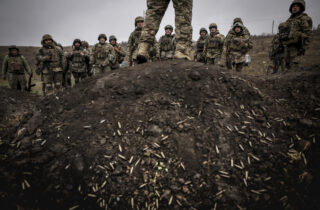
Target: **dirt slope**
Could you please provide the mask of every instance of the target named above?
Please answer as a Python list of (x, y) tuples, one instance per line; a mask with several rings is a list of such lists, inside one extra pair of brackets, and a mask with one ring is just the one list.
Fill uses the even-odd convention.
[(6, 99), (0, 101), (1, 116), (0, 205), (10, 210), (18, 207), (48, 209), (97, 209), (101, 208), (118, 209), (259, 209), (316, 209), (320, 207), (317, 197), (319, 193), (319, 157), (320, 73), (318, 68), (267, 77), (250, 77), (203, 64), (176, 60), (166, 62), (146, 64), (121, 70), (86, 81), (72, 89), (58, 95), (41, 99), (33, 96), (23, 96), (7, 89), (0, 89), (1, 98)]

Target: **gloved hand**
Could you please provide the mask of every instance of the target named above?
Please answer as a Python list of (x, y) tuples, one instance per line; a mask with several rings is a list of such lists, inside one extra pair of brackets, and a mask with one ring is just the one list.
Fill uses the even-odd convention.
[(109, 61), (113, 61), (115, 56), (113, 54), (109, 54)]

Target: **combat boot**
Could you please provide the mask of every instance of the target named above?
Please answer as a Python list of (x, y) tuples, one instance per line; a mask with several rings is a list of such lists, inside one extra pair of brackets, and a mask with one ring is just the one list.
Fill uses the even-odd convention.
[(149, 50), (151, 46), (149, 43), (145, 42), (141, 42), (138, 46), (138, 50), (137, 57), (138, 64), (141, 64), (147, 62), (149, 59)]
[(194, 60), (193, 59), (192, 53), (193, 54), (191, 46), (190, 46), (187, 44), (177, 44), (175, 53), (174, 58), (177, 59), (186, 59), (192, 61), (190, 60)]

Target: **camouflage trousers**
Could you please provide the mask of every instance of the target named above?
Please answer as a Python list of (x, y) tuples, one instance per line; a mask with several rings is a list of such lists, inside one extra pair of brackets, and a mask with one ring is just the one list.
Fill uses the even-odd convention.
[(25, 74), (8, 73), (8, 82), (11, 89), (21, 89), (21, 91), (25, 91), (26, 89), (26, 81)]
[(297, 49), (299, 48), (292, 46), (293, 47), (288, 46), (290, 47), (285, 47), (285, 53), (284, 57), (285, 57), (286, 68), (289, 69), (291, 68), (293, 64), (299, 64), (299, 58), (305, 53), (302, 53), (303, 49)]
[(100, 73), (104, 73), (111, 72), (111, 68), (108, 64), (108, 66), (101, 66), (99, 65), (95, 67), (95, 68), (97, 72), (95, 73), (99, 72)]
[(168, 51), (161, 51), (160, 55), (160, 59), (163, 60), (173, 59), (174, 55), (174, 51), (172, 50)]
[(73, 77), (74, 77), (76, 85), (78, 83), (80, 82), (78, 81), (85, 79), (87, 76), (87, 72), (72, 72)]
[[(191, 46), (192, 40), (192, 24), (191, 26), (193, 0), (172, 0), (175, 11), (175, 38), (177, 43), (176, 48), (177, 51), (184, 51), (187, 46)], [(155, 42), (155, 36), (158, 32), (161, 21), (170, 2), (170, 0), (147, 0), (147, 8), (146, 17), (143, 30), (141, 35), (140, 42), (146, 42), (151, 44)]]
[(57, 72), (53, 72), (48, 74), (42, 74), (43, 92), (46, 93), (52, 92), (53, 90), (58, 91), (61, 89), (63, 81), (63, 72), (61, 71)]
[(63, 87), (68, 88), (66, 87), (70, 87), (72, 86), (71, 81), (71, 72), (69, 71), (67, 71), (63, 73), (63, 84), (62, 82)]
[(195, 61), (199, 62), (204, 63), (206, 62), (205, 55), (204, 57), (203, 51), (198, 51), (200, 52), (196, 52), (195, 57)]

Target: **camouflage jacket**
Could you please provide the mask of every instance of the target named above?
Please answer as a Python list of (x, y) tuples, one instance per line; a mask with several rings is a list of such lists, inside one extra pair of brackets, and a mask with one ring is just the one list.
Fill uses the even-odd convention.
[(166, 52), (171, 51), (175, 51), (176, 44), (175, 39), (175, 35), (164, 35), (159, 39), (160, 51), (160, 55), (162, 51)]
[(141, 32), (142, 34), (142, 28), (138, 28), (138, 26), (130, 35), (130, 36), (128, 40), (128, 51), (129, 61), (133, 60), (131, 59), (136, 59), (136, 55), (138, 46), (140, 42)]
[(204, 49), (205, 42), (208, 36), (203, 37), (201, 36), (200, 36), (196, 43), (196, 52), (201, 53), (205, 50)]
[(302, 48), (308, 45), (309, 45), (312, 33), (312, 29), (313, 25), (312, 20), (306, 13), (299, 13), (301, 14), (291, 15), (291, 16), (286, 22), (289, 28), (287, 40), (283, 44), (288, 45), (299, 47), (298, 48), (302, 47)]
[(227, 53), (234, 51), (240, 52), (244, 54), (249, 51), (252, 47), (252, 43), (250, 39), (250, 35), (247, 33), (244, 30), (239, 33), (235, 33), (233, 29), (232, 32), (233, 33), (229, 33), (226, 38), (225, 43)]
[(87, 72), (87, 68), (89, 63), (89, 55), (86, 50), (85, 50), (81, 48), (79, 49), (73, 49), (72, 52), (67, 54), (66, 57), (67, 60), (70, 61), (70, 68), (72, 72)]
[(5, 56), (2, 65), (2, 75), (6, 75), (8, 71), (8, 73), (24, 74), (25, 70), (29, 75), (33, 72), (32, 71), (25, 57), (19, 54), (20, 55), (15, 56), (7, 55)]
[(213, 33), (210, 33), (210, 34), (205, 41), (204, 48), (204, 55), (206, 55), (206, 57), (214, 58), (222, 54), (224, 43), (225, 38), (224, 35), (220, 34), (218, 30), (217, 32)]
[(125, 55), (126, 57), (126, 53), (125, 51), (121, 46), (116, 43), (116, 44), (112, 46), (114, 47), (116, 54), (116, 62), (120, 64), (121, 63), (123, 62)]
[(47, 74), (51, 72), (58, 72), (63, 71), (64, 67), (64, 57), (63, 52), (60, 47), (59, 47), (55, 45), (51, 45), (49, 46), (43, 45), (43, 47), (39, 49), (39, 50), (36, 56), (37, 64), (37, 73), (43, 73)]
[[(90, 64), (93, 65), (99, 65), (103, 67), (109, 66), (115, 63), (116, 61), (116, 56), (115, 51), (112, 45), (108, 43), (104, 43), (104, 44), (96, 43), (92, 49), (92, 52), (90, 56)], [(112, 57), (109, 56), (112, 55)], [(109, 59), (112, 58), (111, 60)]]
[(154, 42), (151, 46), (150, 51), (149, 49), (150, 60), (153, 61), (156, 59), (159, 59), (160, 57), (160, 49), (159, 42), (155, 39), (154, 38)]

